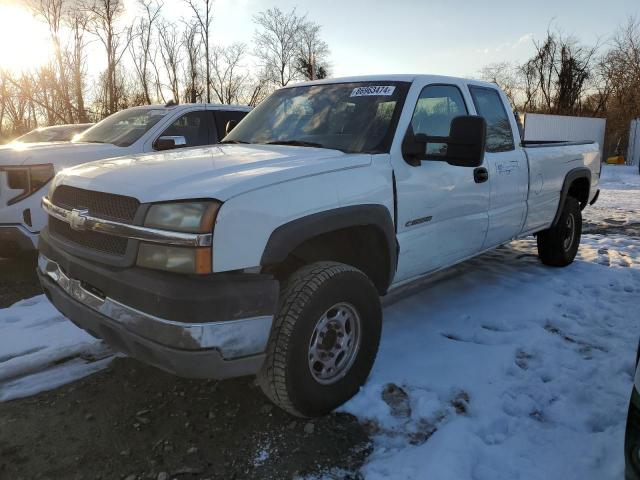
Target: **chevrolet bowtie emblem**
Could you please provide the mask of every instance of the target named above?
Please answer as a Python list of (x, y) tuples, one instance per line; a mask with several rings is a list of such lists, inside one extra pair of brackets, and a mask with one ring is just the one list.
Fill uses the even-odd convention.
[(73, 230), (85, 230), (84, 226), (86, 221), (86, 217), (88, 213), (88, 209), (73, 209), (72, 211), (67, 213), (66, 216), (67, 221)]

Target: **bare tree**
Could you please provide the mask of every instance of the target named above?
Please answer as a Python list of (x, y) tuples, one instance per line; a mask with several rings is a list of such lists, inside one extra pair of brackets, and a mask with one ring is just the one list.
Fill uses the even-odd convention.
[(574, 37), (566, 37), (561, 34), (548, 31), (545, 40), (541, 42), (533, 42), (537, 52), (526, 64), (525, 70), (537, 74), (536, 89), (539, 94), (539, 107), (548, 113), (565, 114), (578, 114), (581, 108), (581, 101), (584, 95), (593, 71), (595, 62), (595, 56), (599, 46), (587, 47), (581, 45)]
[(313, 80), (326, 78), (329, 74), (328, 69), (329, 48), (327, 43), (321, 39), (320, 34), (321, 26), (313, 22), (304, 22), (301, 26), (298, 39), (298, 54), (296, 62), (296, 68), (299, 74), (304, 78), (308, 80)]
[(53, 73), (56, 77), (56, 86), (57, 94), (64, 110), (65, 121), (70, 122), (74, 122), (74, 111), (67, 88), (68, 84), (67, 79), (67, 70), (65, 62), (65, 56), (61, 42), (61, 30), (67, 7), (66, 0), (32, 0), (31, 7), (35, 14), (44, 20), (49, 30), (51, 40), (54, 48), (55, 66)]
[(245, 44), (241, 43), (235, 43), (225, 47), (216, 47), (213, 49), (212, 68), (212, 88), (219, 102), (223, 104), (227, 104), (238, 103), (249, 74), (242, 69), (242, 62), (246, 54), (247, 48)]
[(158, 27), (161, 58), (164, 66), (164, 70), (168, 81), (168, 86), (171, 92), (174, 102), (180, 102), (180, 92), (179, 69), (181, 62), (181, 41), (176, 25), (172, 23), (162, 22)]
[(107, 60), (107, 67), (103, 76), (104, 91), (103, 100), (103, 115), (107, 115), (117, 111), (125, 88), (118, 74), (118, 69), (124, 54), (133, 38), (131, 34), (132, 27), (120, 25), (119, 21), (124, 11), (124, 6), (122, 0), (86, 0), (84, 8), (89, 13), (88, 31), (97, 37), (105, 48)]
[(270, 94), (273, 90), (274, 84), (270, 78), (269, 74), (266, 70), (262, 69), (252, 75), (250, 74), (247, 80), (243, 95), (239, 102), (240, 103), (254, 107)]
[(70, 83), (74, 96), (77, 119), (80, 123), (84, 123), (88, 121), (88, 117), (85, 105), (85, 79), (86, 75), (85, 64), (85, 52), (87, 43), (85, 37), (87, 30), (87, 26), (89, 19), (85, 11), (76, 9), (68, 9), (65, 21), (71, 33), (71, 46), (67, 51), (67, 57), (66, 62), (67, 68), (70, 73)]
[(143, 12), (143, 16), (138, 21), (129, 32), (129, 37), (128, 42), (132, 60), (143, 99), (146, 104), (151, 104), (152, 100), (150, 92), (152, 81), (149, 66), (153, 60), (152, 44), (154, 40), (155, 25), (159, 18), (162, 5), (158, 0), (137, 0)]
[(500, 62), (488, 65), (482, 68), (480, 72), (480, 78), (485, 81), (494, 83), (500, 87), (505, 93), (514, 107), (518, 104), (519, 97), (521, 86), (519, 67), (517, 65), (507, 62)]
[(184, 0), (191, 9), (195, 17), (195, 21), (199, 27), (198, 31), (200, 35), (201, 41), (204, 46), (205, 52), (204, 63), (205, 61), (205, 77), (206, 99), (207, 104), (211, 101), (211, 78), (210, 71), (211, 67), (210, 46), (210, 34), (213, 17), (213, 0)]
[(8, 75), (6, 71), (0, 68), (0, 142), (3, 137), (4, 122), (6, 110), (6, 105), (8, 100), (7, 89), (7, 81), (6, 79)]
[(185, 25), (183, 36), (183, 47), (187, 54), (187, 60), (185, 70), (185, 74), (186, 82), (184, 94), (185, 101), (189, 103), (196, 103), (203, 93), (200, 87), (199, 61), (200, 53), (200, 45), (198, 41), (199, 33), (199, 24), (192, 22)]
[(254, 16), (253, 21), (259, 27), (254, 36), (255, 46), (255, 54), (271, 80), (278, 86), (285, 86), (299, 75), (296, 69), (296, 62), (299, 49), (299, 40), (300, 32), (306, 20), (306, 16), (299, 16), (295, 9), (285, 13), (277, 7), (273, 7)]
[(534, 67), (529, 61), (518, 67), (518, 73), (522, 83), (521, 85), (522, 99), (520, 110), (525, 111), (534, 111), (537, 105), (536, 101), (538, 94), (538, 87), (536, 71)]
[(607, 134), (610, 150), (613, 150), (619, 142), (623, 149), (628, 141), (628, 134), (629, 124), (632, 119), (640, 115), (640, 23), (636, 17), (629, 17), (626, 23), (618, 29), (619, 33), (611, 40), (609, 50), (603, 55), (599, 67), (599, 72), (604, 80), (601, 80), (601, 94), (605, 105), (604, 109), (608, 119), (607, 124)]

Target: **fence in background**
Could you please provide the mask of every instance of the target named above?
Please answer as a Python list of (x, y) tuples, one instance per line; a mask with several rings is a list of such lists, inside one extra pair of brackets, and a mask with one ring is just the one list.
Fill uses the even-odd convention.
[(626, 163), (630, 165), (640, 165), (640, 117), (631, 121), (629, 135), (629, 141), (627, 154), (626, 159)]

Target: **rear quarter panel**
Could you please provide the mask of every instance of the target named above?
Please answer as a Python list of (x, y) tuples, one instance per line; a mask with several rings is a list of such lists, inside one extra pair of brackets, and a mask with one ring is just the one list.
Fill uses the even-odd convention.
[(530, 181), (529, 192), (527, 201), (528, 213), (524, 228), (524, 233), (530, 233), (548, 228), (552, 223), (558, 208), (564, 180), (568, 172), (578, 167), (587, 167), (591, 172), (591, 186), (589, 196), (590, 201), (596, 194), (600, 170), (600, 155), (597, 143), (587, 144), (565, 145), (524, 148), (529, 163)]

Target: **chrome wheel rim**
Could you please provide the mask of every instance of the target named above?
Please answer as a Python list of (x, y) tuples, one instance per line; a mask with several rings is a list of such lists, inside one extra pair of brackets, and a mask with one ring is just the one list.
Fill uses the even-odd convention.
[(338, 303), (327, 310), (316, 323), (310, 339), (308, 354), (308, 364), (311, 375), (319, 384), (333, 384), (345, 376), (352, 366), (359, 350), (361, 333), (361, 322), (360, 317), (355, 307), (348, 303)]
[(563, 246), (566, 252), (570, 249), (573, 243), (575, 235), (575, 220), (573, 214), (568, 214), (566, 222), (566, 228), (565, 235), (563, 241)]

